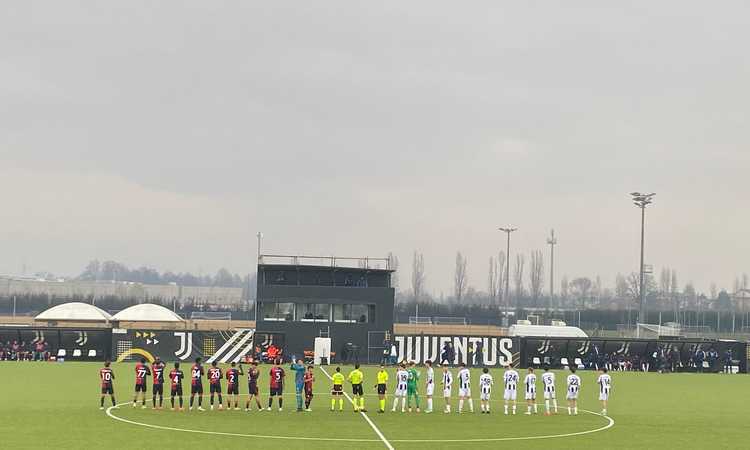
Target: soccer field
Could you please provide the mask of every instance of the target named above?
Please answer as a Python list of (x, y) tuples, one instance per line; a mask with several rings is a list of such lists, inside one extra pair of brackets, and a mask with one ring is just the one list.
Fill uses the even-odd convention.
[[(347, 403), (344, 412), (330, 412), (330, 382), (320, 368), (316, 368), (315, 396), (310, 413), (294, 412), (293, 375), (288, 369), (284, 411), (245, 412), (243, 403), (241, 411), (172, 412), (168, 409), (156, 410), (131, 407), (134, 378), (134, 363), (113, 364), (118, 410), (99, 411), (99, 363), (56, 363), (4, 362), (0, 364), (3, 398), (0, 408), (0, 426), (3, 448), (132, 448), (138, 443), (159, 448), (204, 448), (208, 446), (270, 448), (302, 446), (306, 449), (381, 449), (390, 447), (400, 449), (465, 448), (484, 449), (511, 446), (515, 449), (582, 448), (614, 449), (637, 448), (747, 448), (750, 444), (747, 431), (748, 405), (748, 379), (746, 375), (612, 373), (613, 387), (608, 413), (614, 423), (600, 414), (595, 372), (579, 371), (582, 381), (579, 416), (567, 416), (564, 398), (559, 398), (560, 415), (542, 416), (543, 399), (539, 415), (525, 417), (523, 401), (519, 402), (518, 416), (502, 415), (501, 369), (492, 369), (496, 382), (493, 392), (491, 415), (479, 414), (478, 385), (479, 370), (475, 370), (472, 378), (475, 414), (442, 414), (443, 400), (436, 397), (433, 414), (391, 413), (392, 399), (389, 393), (387, 414), (377, 414), (377, 397), (373, 388), (376, 368), (365, 368), (367, 414), (355, 414)], [(261, 388), (262, 401), (267, 402), (268, 366), (262, 367)], [(564, 397), (564, 374), (558, 371), (558, 397)], [(393, 389), (394, 369), (389, 369), (391, 376), (389, 391)], [(243, 382), (240, 393), (246, 393), (247, 386)], [(452, 407), (456, 409), (456, 386)]]

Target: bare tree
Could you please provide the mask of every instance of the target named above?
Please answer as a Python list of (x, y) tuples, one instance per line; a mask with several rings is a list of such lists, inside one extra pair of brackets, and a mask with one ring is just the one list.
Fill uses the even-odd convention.
[(743, 273), (742, 276), (741, 287), (743, 290), (747, 290), (749, 288), (750, 284), (750, 278), (749, 278), (747, 273)]
[(715, 282), (712, 282), (710, 285), (710, 298), (711, 300), (715, 300), (717, 298), (718, 292), (717, 286)]
[(523, 254), (518, 254), (516, 260), (514, 275), (514, 281), (516, 301), (516, 307), (519, 303), (519, 300), (523, 297), (524, 293), (523, 278), (524, 267), (525, 263), (525, 259)]
[(572, 295), (579, 301), (582, 308), (586, 306), (585, 305), (586, 299), (590, 296), (593, 283), (590, 278), (584, 277), (580, 277), (572, 280), (570, 283), (572, 291)]
[(454, 295), (457, 303), (461, 303), (462, 298), (463, 298), (467, 288), (467, 259), (459, 252), (456, 253), (456, 261), (454, 281)]
[(530, 289), (531, 296), (535, 301), (539, 299), (541, 295), (544, 283), (544, 264), (543, 255), (541, 250), (531, 251), (530, 258), (530, 269), (529, 273)]
[(569, 297), (569, 281), (567, 275), (564, 275), (561, 279), (560, 299), (565, 300)]
[(424, 290), (425, 277), (424, 270), (424, 255), (414, 250), (412, 269), (412, 289), (415, 302), (419, 300)]
[(488, 285), (487, 287), (488, 297), (488, 301), (490, 305), (495, 305), (497, 298), (497, 265), (495, 257), (491, 256), (489, 259)]
[(391, 275), (391, 285), (397, 292), (399, 289), (399, 280), (398, 276), (399, 260), (397, 256), (393, 252), (389, 252), (387, 257), (388, 259), (388, 267), (393, 271)]
[(671, 269), (670, 295), (671, 301), (674, 308), (675, 322), (679, 322), (680, 312), (680, 299), (678, 283), (677, 274), (676, 269)]
[(506, 272), (506, 266), (507, 262), (505, 252), (500, 251), (497, 256), (496, 262), (497, 274), (497, 279), (496, 284), (498, 295), (497, 294), (498, 304), (505, 304), (506, 299), (505, 296), (505, 289), (504, 291)]

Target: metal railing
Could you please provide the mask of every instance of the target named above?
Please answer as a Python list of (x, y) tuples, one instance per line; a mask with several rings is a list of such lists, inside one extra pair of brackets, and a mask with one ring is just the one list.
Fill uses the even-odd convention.
[(258, 263), (270, 265), (274, 264), (333, 267), (384, 270), (391, 270), (389, 258), (357, 257), (325, 256), (293, 255), (283, 255), (263, 254), (259, 256)]

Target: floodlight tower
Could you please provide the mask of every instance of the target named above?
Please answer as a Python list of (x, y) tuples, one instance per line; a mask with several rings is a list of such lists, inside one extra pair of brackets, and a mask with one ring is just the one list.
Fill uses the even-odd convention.
[(648, 205), (652, 203), (655, 193), (645, 194), (637, 192), (632, 192), (630, 194), (635, 205), (641, 209), (641, 232), (640, 255), (639, 284), (639, 310), (638, 323), (646, 323), (645, 287), (644, 245), (645, 223), (645, 210)]
[(511, 233), (517, 231), (518, 228), (506, 227), (501, 227), (497, 229), (507, 234), (507, 240), (506, 263), (505, 288), (505, 293), (506, 319), (508, 314), (508, 308), (510, 303), (509, 290), (509, 278), (510, 256), (510, 239)]

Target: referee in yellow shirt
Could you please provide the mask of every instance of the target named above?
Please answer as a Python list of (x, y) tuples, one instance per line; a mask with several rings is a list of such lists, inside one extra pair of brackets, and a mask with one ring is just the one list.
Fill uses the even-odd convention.
[(379, 408), (378, 413), (384, 413), (385, 411), (386, 399), (385, 399), (387, 383), (389, 378), (388, 374), (385, 368), (385, 365), (381, 364), (379, 372), (377, 374), (377, 384), (374, 386), (377, 390), (379, 398)]
[(363, 389), (362, 384), (364, 376), (362, 371), (359, 369), (360, 365), (355, 363), (355, 369), (349, 373), (348, 377), (348, 381), (352, 384), (353, 402), (354, 406), (354, 412), (366, 412), (364, 405)]

